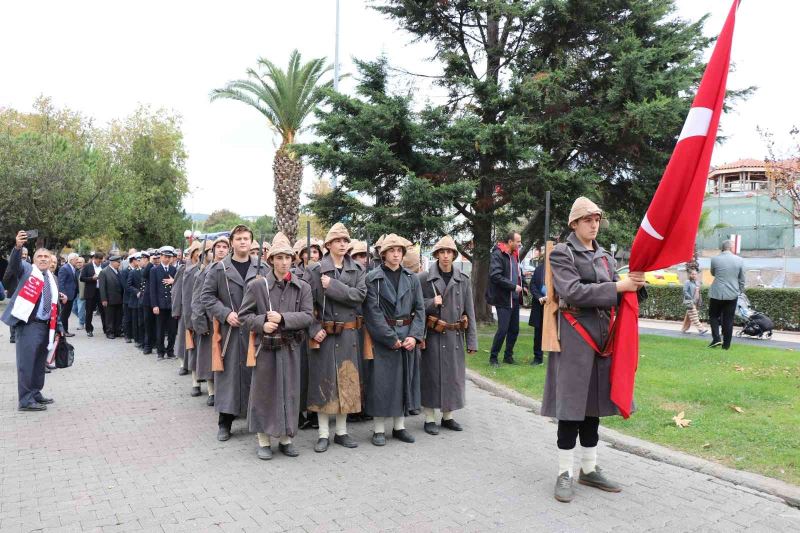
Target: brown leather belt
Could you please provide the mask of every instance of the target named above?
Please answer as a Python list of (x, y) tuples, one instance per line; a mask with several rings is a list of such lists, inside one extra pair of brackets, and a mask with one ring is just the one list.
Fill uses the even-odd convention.
[(452, 323), (448, 323), (434, 315), (428, 315), (426, 324), (429, 330), (433, 330), (440, 333), (446, 330), (453, 331), (462, 331), (468, 329), (468, 321), (465, 315), (460, 322)]
[(394, 327), (400, 327), (409, 325), (413, 322), (411, 318), (406, 318), (408, 319), (401, 319), (397, 320), (385, 319), (387, 324), (388, 325)]
[(322, 326), (325, 331), (327, 335), (337, 335), (341, 334), (345, 330), (356, 330), (360, 329), (362, 325), (360, 320), (349, 322), (323, 321)]

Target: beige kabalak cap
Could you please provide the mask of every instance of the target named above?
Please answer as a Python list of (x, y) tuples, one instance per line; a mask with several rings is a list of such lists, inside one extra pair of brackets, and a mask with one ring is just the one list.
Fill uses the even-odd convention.
[(351, 245), (348, 253), (352, 256), (358, 254), (368, 254), (368, 247), (366, 241), (354, 240), (356, 241), (351, 241)]
[(570, 225), (574, 222), (586, 216), (597, 214), (602, 217), (603, 211), (591, 200), (585, 197), (579, 197), (574, 202), (569, 215), (568, 225)]
[(348, 240), (346, 241), (351, 241), (349, 233), (346, 227), (341, 223), (338, 222), (332, 226), (328, 232), (324, 240), (324, 245), (326, 245), (330, 242), (336, 239), (343, 238)]
[(385, 236), (381, 244), (381, 255), (384, 251), (394, 247), (401, 247), (405, 254), (408, 250), (408, 247), (412, 245), (408, 240), (393, 233)]
[(456, 244), (454, 240), (450, 235), (446, 235), (436, 243), (432, 251), (432, 256), (436, 257), (437, 252), (441, 250), (447, 249), (451, 250), (458, 256), (459, 253)]
[(415, 273), (419, 273), (421, 269), (420, 256), (420, 252), (419, 247), (415, 246), (410, 246), (407, 250), (402, 262), (402, 266)]
[(379, 237), (379, 238), (372, 247), (377, 248), (382, 248), (384, 240), (388, 236), (384, 234)]
[(259, 250), (260, 249), (260, 245), (258, 241), (257, 240), (253, 240), (251, 246), (250, 251), (257, 250)]
[(278, 232), (274, 237), (267, 256), (268, 259), (279, 254), (285, 254), (290, 256), (294, 256), (294, 251), (289, 240), (282, 232)]
[(230, 247), (230, 242), (227, 236), (219, 236), (213, 241), (212, 248), (215, 248), (217, 244), (221, 243), (225, 243), (226, 244)]
[(187, 249), (186, 254), (190, 258), (194, 252), (198, 250), (198, 252), (202, 250), (203, 246), (202, 242), (198, 240), (193, 240), (193, 241), (189, 248)]

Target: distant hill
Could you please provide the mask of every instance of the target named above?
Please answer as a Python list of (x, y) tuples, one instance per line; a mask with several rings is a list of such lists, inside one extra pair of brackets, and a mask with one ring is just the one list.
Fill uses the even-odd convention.
[(209, 214), (197, 213), (187, 213), (191, 220), (195, 222), (204, 222), (208, 219), (210, 215)]

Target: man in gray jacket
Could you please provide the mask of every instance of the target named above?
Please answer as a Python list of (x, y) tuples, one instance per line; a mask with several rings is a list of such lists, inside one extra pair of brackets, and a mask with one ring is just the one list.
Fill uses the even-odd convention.
[[(710, 301), (709, 306), (709, 321), (713, 337), (709, 347), (714, 348), (720, 346), (726, 350), (730, 347), (733, 329), (733, 324), (738, 296), (745, 291), (745, 277), (743, 260), (732, 252), (732, 244), (731, 240), (725, 240), (721, 247), (722, 253), (711, 259), (710, 272), (715, 277), (709, 292)], [(720, 321), (722, 325), (722, 338), (720, 338)]]

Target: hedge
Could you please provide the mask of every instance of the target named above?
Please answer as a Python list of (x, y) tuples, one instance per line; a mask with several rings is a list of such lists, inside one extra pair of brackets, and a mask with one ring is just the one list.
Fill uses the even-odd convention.
[[(800, 331), (800, 289), (747, 288), (745, 292), (750, 301), (753, 308), (765, 314), (773, 320), (776, 329), (796, 331)], [(644, 318), (676, 320), (683, 320), (685, 309), (683, 305), (683, 286), (657, 286), (647, 285), (648, 299), (640, 304), (640, 316)], [(708, 320), (709, 286), (701, 289), (704, 305), (699, 311), (702, 322)], [(736, 320), (737, 324), (744, 322), (737, 315)]]

